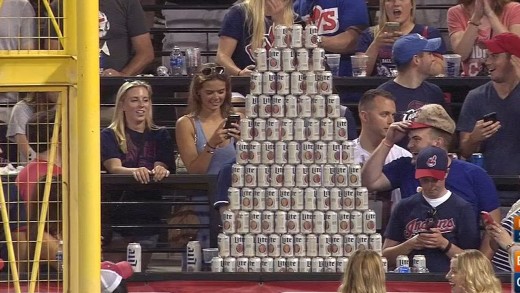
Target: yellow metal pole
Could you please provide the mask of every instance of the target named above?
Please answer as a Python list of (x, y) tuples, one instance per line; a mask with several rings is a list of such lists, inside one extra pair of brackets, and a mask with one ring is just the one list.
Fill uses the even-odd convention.
[[(76, 32), (77, 42), (78, 70), (77, 103), (71, 107), (71, 115), (77, 116), (76, 125), (72, 124), (76, 129), (70, 129), (70, 149), (74, 148), (73, 144), (77, 144), (77, 166), (74, 166), (74, 160), (71, 160), (70, 169), (71, 173), (77, 172), (77, 193), (73, 194), (74, 190), (71, 190), (71, 198), (78, 197), (75, 204), (72, 199), (70, 205), (78, 204), (78, 210), (77, 218), (78, 224), (78, 264), (70, 263), (78, 273), (78, 280), (74, 280), (75, 276), (71, 276), (71, 287), (73, 282), (77, 282), (79, 290), (73, 292), (87, 293), (100, 292), (101, 229), (100, 162), (100, 118), (99, 114), (100, 104), (99, 51), (99, 21), (98, 17), (99, 5), (98, 1), (87, 1), (77, 0), (76, 19), (77, 28)], [(77, 132), (77, 137), (72, 134)], [(74, 229), (71, 224), (70, 230)]]

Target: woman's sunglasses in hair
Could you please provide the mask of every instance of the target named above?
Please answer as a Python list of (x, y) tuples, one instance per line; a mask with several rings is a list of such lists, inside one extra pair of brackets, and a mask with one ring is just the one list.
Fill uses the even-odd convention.
[(225, 73), (225, 68), (222, 66), (215, 66), (213, 67), (208, 67), (204, 68), (200, 71), (203, 76), (220, 75)]

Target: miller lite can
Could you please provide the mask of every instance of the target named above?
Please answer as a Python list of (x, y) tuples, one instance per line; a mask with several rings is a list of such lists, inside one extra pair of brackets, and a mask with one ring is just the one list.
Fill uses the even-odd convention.
[(260, 234), (262, 231), (262, 213), (259, 211), (258, 211), (255, 210), (250, 212), (250, 217), (249, 215), (250, 220), (249, 225), (249, 229), (250, 233), (255, 234)]
[(300, 48), (296, 50), (297, 70), (301, 72), (306, 72), (310, 70), (309, 61), (309, 53), (307, 49), (305, 48)]
[(325, 50), (322, 48), (314, 48), (312, 51), (312, 61), (313, 71), (319, 72), (321, 71), (325, 71)]
[(318, 46), (318, 42), (319, 38), (318, 33), (318, 28), (317, 26), (312, 24), (308, 24), (305, 28), (304, 33), (304, 44), (305, 48), (310, 48), (308, 49), (317, 48)]
[(313, 257), (311, 263), (311, 271), (314, 272), (323, 272), (324, 270), (324, 259), (321, 257)]
[(425, 273), (427, 272), (426, 261), (426, 257), (423, 255), (414, 255), (412, 262), (413, 262), (413, 266), (414, 272), (421, 273)]
[(294, 118), (298, 117), (298, 106), (297, 97), (293, 95), (286, 95), (285, 98), (285, 117), (290, 118)]
[(232, 187), (231, 187), (229, 188), (228, 188), (229, 208), (230, 210), (235, 211), (239, 210), (240, 208), (240, 189)]
[(253, 190), (253, 210), (260, 211), (266, 210), (265, 209), (266, 205), (265, 204), (265, 189), (258, 187)]
[(279, 210), (275, 212), (275, 228), (274, 232), (279, 234), (283, 234), (287, 233), (287, 213), (288, 212)]
[[(287, 89), (287, 93), (280, 93), (280, 92), (276, 95), (273, 96), (271, 102), (271, 116), (276, 118), (280, 118), (284, 117), (285, 111), (285, 97), (281, 95), (285, 95), (289, 93)], [(279, 76), (278, 81), (281, 81), (280, 76), (288, 75), (285, 73), (278, 73)], [(287, 82), (287, 88), (288, 86), (288, 80), (286, 80)], [(285, 77), (288, 78), (288, 76)]]
[(268, 254), (268, 236), (267, 236), (264, 234), (257, 234), (255, 238), (255, 253), (257, 257), (266, 257)]
[(292, 210), (292, 211), (287, 212), (287, 223), (286, 221), (287, 229), (287, 233), (292, 234), (296, 234), (300, 232), (300, 224), (299, 220), (300, 214), (296, 211)]
[(301, 163), (300, 145), (301, 144), (295, 141), (289, 141), (288, 144), (288, 163), (293, 165), (297, 165)]
[(244, 141), (252, 141), (255, 133), (254, 128), (254, 124), (253, 119), (246, 118), (242, 118), (240, 121), (240, 125), (241, 139)]
[(281, 119), (280, 139), (284, 141), (293, 141), (294, 139), (294, 130), (293, 126), (294, 122), (292, 119), (288, 118)]
[[(254, 125), (254, 133), (253, 131), (254, 136), (253, 137), (255, 141), (262, 141), (266, 140), (266, 120), (262, 118), (255, 118), (253, 123)], [(250, 153), (252, 146), (250, 142), (250, 144)], [(252, 159), (250, 156), (250, 163)]]
[[(295, 53), (293, 49), (289, 48), (284, 48), (282, 51), (282, 67), (284, 72), (292, 72), (296, 70), (295, 63)], [(292, 79), (292, 74), (291, 77)]]
[(357, 210), (353, 210), (352, 212), (351, 210), (351, 223), (350, 225), (351, 233), (356, 234), (361, 234), (363, 231), (363, 224), (362, 220), (363, 216), (361, 212)]
[(298, 24), (293, 24), (291, 28), (291, 30), (290, 37), (291, 35), (290, 47), (295, 48), (299, 48), (303, 47), (303, 29), (302, 25)]
[[(275, 163), (278, 164), (286, 164), (287, 162), (287, 143), (282, 141), (279, 141), (275, 142)], [(283, 181), (279, 183), (282, 183), (283, 185)]]
[(234, 212), (229, 210), (225, 210), (223, 213), (223, 233), (227, 234), (231, 234), (236, 233), (236, 226), (235, 221), (236, 221)]
[(255, 255), (255, 236), (252, 234), (248, 234), (244, 235), (244, 256), (247, 257), (254, 257)]
[[(246, 117), (251, 118), (256, 118), (258, 115), (258, 96), (250, 94), (247, 94), (245, 100), (245, 113)], [(253, 77), (253, 75), (251, 75), (251, 80)]]
[(236, 230), (238, 234), (239, 233), (244, 234), (249, 233), (250, 216), (248, 211), (240, 210), (242, 211), (238, 211), (237, 216), (237, 220), (236, 222), (237, 226)]
[(321, 166), (316, 164), (313, 164), (309, 166), (309, 186), (312, 187), (320, 187), (322, 184), (322, 170)]
[(332, 82), (333, 80), (332, 73), (329, 71), (322, 71), (324, 72), (320, 72), (320, 82), (318, 86), (318, 90), (319, 94), (326, 95), (330, 95), (332, 94), (333, 86)]
[(340, 273), (344, 273), (348, 264), (348, 257), (338, 257), (337, 260), (337, 272)]
[(274, 213), (271, 211), (263, 211), (262, 214), (262, 233), (267, 234), (275, 233), (274, 232)]
[(335, 119), (334, 120), (334, 140), (339, 141), (346, 141), (348, 138), (348, 123), (346, 118), (344, 117), (339, 117)]
[(363, 233), (368, 234), (372, 234), (376, 233), (376, 213), (372, 210), (369, 209), (364, 212), (363, 217)]
[(248, 267), (249, 272), (261, 272), (261, 259), (258, 257), (251, 257), (253, 258), (249, 258)]
[(295, 185), (295, 166), (290, 164), (286, 164), (283, 168), (284, 176), (284, 181), (283, 186), (288, 187), (294, 187)]
[(324, 261), (324, 272), (335, 273), (336, 273), (336, 270), (337, 262), (335, 257), (326, 257)]
[(216, 256), (217, 257), (213, 257), (211, 261), (211, 271), (214, 272), (223, 272), (224, 263), (224, 259), (222, 257)]
[[(286, 72), (278, 72), (277, 75), (277, 94), (280, 95), (288, 95), (290, 92), (290, 75)], [(274, 117), (284, 117), (284, 112), (280, 112), (282, 113), (277, 113), (277, 116)], [(273, 116), (274, 116), (274, 112), (273, 111)]]
[(340, 163), (341, 153), (341, 146), (338, 142), (334, 141), (331, 141), (327, 143), (327, 163), (332, 164), (338, 164)]
[(344, 236), (344, 253), (343, 251), (344, 256), (351, 256), (352, 253), (355, 252), (356, 248), (356, 236), (353, 234), (348, 234)]
[(339, 164), (335, 166), (335, 183), (337, 187), (347, 187), (348, 185), (348, 179), (347, 181), (348, 175), (348, 167), (347, 165)]
[(335, 187), (330, 189), (330, 202), (329, 206), (330, 210), (337, 211), (341, 210), (342, 208), (342, 193), (341, 189)]
[[(283, 185), (283, 168), (281, 165), (277, 164), (273, 164), (272, 166), (271, 164), (271, 180), (270, 182), (272, 187), (282, 187)], [(279, 155), (277, 150), (275, 150), (275, 158)], [(280, 155), (281, 158), (284, 155)]]
[[(142, 252), (141, 245), (138, 243), (132, 242), (134, 243), (129, 243), (127, 247), (127, 262), (131, 265), (133, 272), (141, 272), (142, 264), (141, 265), (142, 257)], [(199, 272), (200, 270), (200, 252), (199, 250)], [(193, 260), (193, 252), (192, 254), (192, 262)], [(190, 256), (188, 253), (188, 260)], [(200, 251), (200, 247), (199, 245), (199, 249)], [(191, 267), (193, 268), (193, 264)]]
[(219, 252), (219, 256), (224, 257), (229, 257), (230, 255), (230, 238), (228, 235), (221, 233), (219, 233), (217, 240)]
[(323, 211), (322, 211), (317, 210), (313, 212), (313, 233), (316, 234), (321, 234), (325, 233), (325, 226), (324, 222), (325, 220), (325, 216)]
[(330, 192), (328, 188), (325, 188), (321, 187), (317, 189), (317, 195), (316, 200), (317, 206), (317, 210), (324, 211), (329, 210), (330, 204)]
[(364, 211), (369, 209), (368, 208), (368, 191), (366, 187), (357, 187), (355, 191), (355, 201), (356, 199), (355, 205), (355, 209)]
[(279, 141), (280, 137), (280, 124), (278, 119), (276, 118), (268, 118), (266, 122), (266, 140), (271, 141)]
[[(251, 73), (250, 82), (250, 91), (251, 95), (258, 95), (262, 94), (262, 89), (263, 81), (262, 83), (263, 75), (261, 72), (255, 71)], [(249, 117), (248, 115), (245, 116)], [(253, 117), (255, 116), (250, 116)]]
[(261, 259), (261, 272), (274, 272), (274, 259), (271, 257), (265, 257)]
[(244, 238), (242, 235), (238, 234), (234, 234), (230, 236), (230, 252), (232, 257), (242, 257), (244, 254)]
[(340, 98), (338, 95), (335, 94), (327, 96), (326, 100), (327, 108), (327, 117), (332, 119), (339, 118), (340, 116), (341, 109), (340, 108)]
[(368, 235), (364, 234), (358, 234), (356, 240), (356, 249), (359, 250), (364, 250), (368, 249), (368, 239), (369, 239)]
[(318, 255), (322, 257), (326, 257), (331, 256), (330, 246), (331, 242), (331, 238), (329, 234), (321, 234), (318, 239)]
[(325, 214), (325, 233), (333, 234), (338, 233), (338, 216), (336, 212), (332, 211), (327, 211)]
[(241, 209), (247, 211), (251, 211), (253, 208), (253, 189), (249, 188), (242, 188), (241, 193)]
[(369, 237), (369, 243), (368, 245), (369, 249), (373, 250), (377, 252), (381, 255), (382, 253), (382, 238), (381, 234), (377, 233), (373, 234), (372, 233)]
[(299, 259), (295, 257), (290, 257), (288, 258), (286, 263), (287, 267), (286, 271), (289, 272), (297, 272), (299, 271), (298, 266), (299, 268)]
[(304, 192), (302, 188), (298, 187), (295, 187), (291, 189), (291, 204), (293, 212), (296, 211), (300, 211), (304, 209)]
[(288, 47), (289, 44), (290, 46), (289, 39), (289, 31), (287, 26), (283, 25), (276, 25), (274, 32), (274, 47), (279, 48), (284, 48)]
[(318, 237), (314, 234), (310, 234), (306, 236), (306, 240), (305, 247), (306, 245), (307, 256), (311, 257), (315, 257), (318, 256)]
[(293, 239), (294, 247), (293, 245), (294, 256), (298, 257), (302, 257), (306, 256), (306, 237), (302, 234), (297, 234), (295, 235), (294, 235)]
[(318, 92), (318, 76), (312, 71), (310, 71), (306, 73), (305, 81), (306, 83), (306, 94), (309, 95), (316, 95)]
[(274, 144), (274, 143), (269, 141), (265, 141), (261, 143), (261, 163), (266, 165), (270, 165), (274, 164), (275, 153)]
[(316, 141), (314, 145), (314, 162), (317, 164), (326, 164), (327, 162), (327, 143), (326, 143), (322, 141)]
[(257, 166), (252, 164), (249, 164), (244, 167), (244, 172), (245, 180), (244, 178), (245, 183), (244, 186), (249, 187), (256, 187), (257, 181)]
[(361, 165), (359, 164), (350, 164), (349, 169), (349, 186), (354, 187), (360, 187), (361, 185)]
[(236, 272), (236, 258), (234, 257), (228, 257), (224, 258), (224, 272)]
[(252, 141), (248, 143), (250, 144), (249, 145), (248, 150), (249, 148), (248, 156), (248, 160), (250, 164), (255, 164), (253, 165), (260, 164), (261, 162), (261, 156), (262, 154), (261, 143), (257, 141)]
[(280, 255), (280, 250), (281, 240), (279, 235), (277, 234), (270, 234), (268, 237), (269, 241), (268, 248), (268, 255), (271, 257), (279, 257)]
[(281, 52), (279, 49), (275, 48), (271, 48), (269, 51), (269, 71), (276, 72), (278, 72), (282, 70), (282, 65), (281, 67), (282, 62), (281, 57)]
[(334, 183), (335, 177), (335, 168), (334, 166), (330, 164), (325, 164), (327, 165), (323, 165), (322, 171), (323, 175), (322, 185), (329, 188), (334, 186), (336, 184)]
[(315, 95), (311, 100), (312, 106), (311, 104), (312, 113), (312, 117), (315, 118), (322, 118), (326, 117), (326, 101), (324, 97), (320, 95)]
[(268, 95), (272, 95), (276, 94), (276, 75), (274, 72), (266, 71), (263, 73), (262, 84), (262, 90), (263, 94)]
[(314, 143), (313, 143), (309, 141), (304, 141), (301, 143), (302, 163), (303, 164), (308, 165), (310, 164), (314, 164), (314, 151), (315, 153)]
[(312, 262), (310, 257), (301, 257), (299, 260), (299, 272), (308, 273), (312, 271)]
[[(258, 173), (257, 176), (257, 186), (260, 187), (269, 187), (270, 185), (270, 168), (269, 166), (264, 164), (260, 164), (257, 168)], [(265, 207), (265, 203), (263, 206)]]
[(248, 272), (248, 258), (246, 257), (240, 257), (236, 259), (236, 272)]
[(291, 88), (291, 94), (296, 95), (301, 95), (304, 93), (305, 87), (305, 77), (303, 73), (298, 71), (293, 71), (291, 74), (290, 80)]
[(333, 234), (331, 237), (331, 246), (330, 244), (331, 255), (334, 257), (338, 257), (343, 256), (343, 236), (339, 234)]
[[(354, 163), (354, 145), (352, 141), (343, 141), (341, 145), (342, 145), (342, 163), (345, 164), (350, 164)], [(349, 167), (349, 173), (351, 169)]]
[[(271, 117), (271, 113), (272, 109), (271, 106), (272, 102), (272, 98), (268, 95), (263, 94), (258, 97), (258, 117), (261, 118), (267, 118)], [(256, 119), (253, 121), (257, 121), (257, 117)]]
[(338, 233), (344, 235), (350, 233), (350, 214), (348, 211), (342, 210), (338, 212)]
[(247, 142), (243, 141), (240, 141), (236, 142), (236, 163), (239, 164), (244, 165), (248, 163), (249, 155), (249, 145)]
[(312, 116), (312, 104), (311, 97), (307, 95), (302, 95), (298, 97), (298, 117), (307, 118), (313, 117)]
[(407, 255), (398, 255), (398, 257), (396, 259), (396, 267), (409, 267), (409, 259)]
[(303, 188), (308, 187), (309, 181), (309, 173), (308, 166), (301, 164), (300, 164), (296, 166), (296, 169), (295, 174), (296, 172), (295, 179), (296, 187), (298, 187)]
[(256, 70), (259, 72), (263, 72), (268, 70), (267, 61), (267, 50), (264, 48), (256, 48), (254, 52), (256, 66)]
[(343, 190), (343, 209), (348, 210), (354, 210), (355, 206), (355, 190), (351, 188), (348, 187)]
[(285, 272), (286, 270), (286, 258), (282, 257), (277, 257), (275, 258), (274, 259), (274, 272)]
[(293, 248), (294, 244), (293, 243), (294, 239), (292, 235), (287, 234), (283, 234), (281, 237), (281, 256), (284, 257), (292, 257), (293, 255)]
[[(201, 246), (199, 241), (189, 241), (187, 244), (186, 248), (187, 252), (187, 271), (190, 272), (200, 272), (201, 270), (202, 263)], [(139, 261), (139, 272), (140, 270), (140, 259)], [(140, 253), (140, 245), (139, 247), (139, 255)], [(130, 252), (130, 249), (127, 251)], [(136, 243), (132, 243), (130, 244), (134, 244)]]
[(244, 187), (244, 165), (234, 164), (232, 166), (232, 187)]
[(300, 223), (301, 225), (300, 230), (302, 234), (310, 234), (312, 233), (313, 223), (313, 214), (309, 211), (308, 211), (305, 210), (300, 212)]
[(279, 209), (278, 193), (278, 189), (270, 187), (266, 189), (265, 194), (265, 202), (266, 210), (273, 211), (275, 211)]
[(306, 188), (304, 192), (304, 208), (309, 211), (311, 211), (317, 209), (317, 190), (314, 188)]

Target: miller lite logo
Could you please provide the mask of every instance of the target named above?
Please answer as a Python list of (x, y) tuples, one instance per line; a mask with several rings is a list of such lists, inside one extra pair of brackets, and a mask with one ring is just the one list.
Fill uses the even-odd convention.
[(437, 157), (436, 155), (431, 156), (433, 157), (428, 158), (427, 163), (426, 161), (426, 165), (430, 168), (433, 168), (435, 165), (436, 167)]

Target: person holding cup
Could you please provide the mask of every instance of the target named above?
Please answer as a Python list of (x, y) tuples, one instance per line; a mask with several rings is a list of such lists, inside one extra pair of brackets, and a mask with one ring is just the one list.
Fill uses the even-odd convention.
[[(389, 0), (380, 0), (380, 15), (378, 24), (369, 28), (362, 32), (358, 42), (356, 52), (368, 55), (366, 76), (385, 76), (389, 77), (397, 75), (396, 65), (392, 60), (392, 45), (400, 36), (417, 33), (428, 39), (439, 38), (441, 35), (438, 29), (432, 27), (414, 23), (415, 7), (415, 0), (405, 0), (401, 1)], [(434, 67), (434, 75), (442, 73), (444, 63), (441, 56), (436, 56)], [(441, 45), (436, 52), (442, 54), (446, 51), (444, 42), (441, 42)]]
[(448, 11), (447, 16), (447, 22), (451, 45), (454, 53), (459, 54), (463, 62), (463, 71), (465, 76), (476, 76), (480, 74), (487, 75), (487, 72), (484, 67), (485, 48), (481, 46), (482, 42), (490, 39), (494, 36), (506, 32), (511, 32), (520, 35), (520, 4), (509, 0), (498, 0), (494, 1), (484, 0), (460, 0), (458, 5), (451, 7)]

